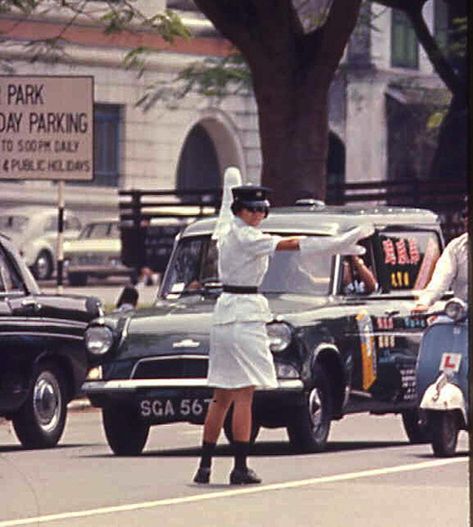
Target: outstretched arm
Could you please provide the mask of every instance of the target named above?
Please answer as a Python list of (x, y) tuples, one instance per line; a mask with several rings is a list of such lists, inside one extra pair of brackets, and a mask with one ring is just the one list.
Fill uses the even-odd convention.
[(285, 238), (282, 238), (279, 242), (276, 247), (276, 250), (280, 251), (284, 250), (286, 251), (290, 251), (299, 250), (300, 246), (299, 241), (304, 238), (302, 237), (289, 237)]
[(371, 235), (374, 231), (373, 227), (369, 225), (363, 225), (353, 229), (341, 235), (335, 236), (287, 237), (280, 240), (276, 246), (276, 250), (300, 250), (307, 254), (354, 254), (359, 255), (365, 252), (364, 248), (356, 244), (358, 241)]

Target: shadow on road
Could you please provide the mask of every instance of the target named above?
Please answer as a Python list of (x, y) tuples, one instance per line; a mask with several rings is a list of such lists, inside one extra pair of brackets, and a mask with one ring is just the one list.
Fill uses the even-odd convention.
[[(333, 453), (337, 452), (384, 448), (404, 446), (408, 446), (409, 442), (399, 441), (335, 441), (328, 444), (326, 450), (323, 452), (313, 454)], [(294, 451), (288, 442), (257, 442), (253, 447), (250, 453), (251, 456), (271, 457), (272, 456), (276, 457), (300, 455), (306, 455), (308, 454)], [(172, 449), (145, 451), (139, 457), (198, 457), (200, 454), (200, 447), (193, 447), (191, 448), (176, 448)], [(233, 457), (233, 451), (231, 445), (226, 444), (218, 446), (215, 453), (215, 457)], [(91, 455), (83, 454), (79, 457), (105, 458), (114, 455), (110, 454)]]
[(68, 443), (70, 444), (58, 445), (49, 449), (44, 449), (26, 448), (20, 445), (12, 445), (4, 446), (0, 445), (0, 454), (4, 453), (17, 452), (22, 452), (41, 451), (48, 450), (46, 451), (55, 450), (62, 450), (74, 448), (94, 447), (103, 445), (100, 443), (93, 444), (93, 443), (76, 444)]

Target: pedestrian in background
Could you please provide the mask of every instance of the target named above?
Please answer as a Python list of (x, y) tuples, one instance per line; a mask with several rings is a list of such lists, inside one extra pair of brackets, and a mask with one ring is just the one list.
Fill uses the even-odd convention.
[(116, 303), (116, 312), (125, 312), (130, 311), (136, 309), (138, 302), (139, 294), (136, 288), (132, 285), (126, 285), (122, 290), (120, 295)]

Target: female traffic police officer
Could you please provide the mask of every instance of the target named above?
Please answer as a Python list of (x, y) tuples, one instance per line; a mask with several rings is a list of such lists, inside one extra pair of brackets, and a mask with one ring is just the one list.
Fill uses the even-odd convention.
[[(276, 372), (269, 348), (265, 324), (272, 320), (267, 299), (257, 292), (267, 270), (270, 256), (277, 250), (303, 250), (309, 255), (327, 253), (361, 254), (364, 250), (355, 244), (357, 240), (370, 234), (372, 229), (359, 227), (344, 235), (320, 238), (281, 237), (264, 233), (258, 227), (269, 211), (268, 188), (248, 185), (238, 185), (240, 178), (238, 169), (231, 167), (225, 173), (224, 193), (220, 215), (214, 236), (217, 240), (219, 274), (224, 289), (215, 306), (210, 337), (208, 385), (214, 388), (213, 398), (209, 406), (204, 426), (202, 453), (200, 464), (193, 481), (197, 483), (209, 483), (212, 456), (229, 407), (233, 404), (232, 430), (234, 443), (234, 467), (230, 475), (230, 484), (245, 484), (260, 483), (261, 479), (246, 464), (250, 438), (252, 415), (252, 401), (255, 387), (277, 388)], [(231, 206), (233, 217), (229, 211), (230, 189), (233, 195)]]

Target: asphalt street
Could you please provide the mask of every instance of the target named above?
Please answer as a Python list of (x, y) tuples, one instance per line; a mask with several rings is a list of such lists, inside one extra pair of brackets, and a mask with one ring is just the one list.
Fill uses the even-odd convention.
[[(335, 527), (443, 527), (447, 525), (461, 527), (469, 525), (468, 436), (462, 431), (457, 456), (444, 460), (434, 459), (429, 445), (410, 445), (405, 437), (399, 416), (349, 416), (333, 425), (328, 448), (324, 453), (305, 455), (295, 454), (290, 450), (284, 430), (262, 430), (253, 451), (251, 465), (263, 478), (263, 485), (241, 488), (228, 485), (228, 477), (232, 464), (231, 451), (225, 439), (221, 439), (210, 485), (196, 486), (191, 480), (198, 462), (201, 427), (184, 424), (160, 426), (152, 430), (143, 456), (118, 458), (111, 453), (102, 430), (100, 413), (80, 400), (72, 403), (64, 436), (58, 448), (41, 451), (26, 451), (21, 448), (9, 423), (0, 420), (0, 527), (27, 525), (44, 525), (54, 527), (140, 526), (241, 527), (295, 527), (312, 526)], [(93, 283), (85, 287), (64, 287), (64, 293), (98, 296), (106, 306), (113, 306), (124, 284), (121, 280)], [(140, 287), (140, 305), (150, 305), (155, 298), (157, 286)], [(56, 292), (53, 281), (41, 284), (43, 291)]]
[(115, 458), (108, 447), (101, 426), (101, 413), (94, 409), (70, 411), (64, 438), (56, 449), (28, 452), (21, 449), (8, 423), (0, 423), (0, 527), (27, 525), (44, 525), (55, 527), (141, 526), (243, 527), (250, 526), (273, 527), (282, 525), (286, 527), (316, 526), (335, 527), (346, 525), (353, 527), (422, 527), (467, 526), (469, 514), (467, 436), (462, 432), (457, 457), (441, 460), (433, 458), (429, 445), (410, 445), (406, 440), (398, 417), (350, 416), (334, 424), (328, 449), (325, 453), (297, 455), (290, 451), (284, 430), (263, 430), (253, 450), (251, 465), (265, 480), (261, 486), (237, 487), (228, 485), (228, 475), (232, 465), (231, 451), (223, 437), (215, 460), (211, 485), (200, 486), (190, 483), (198, 461), (201, 427), (183, 424), (154, 427), (144, 453), (138, 457)]

